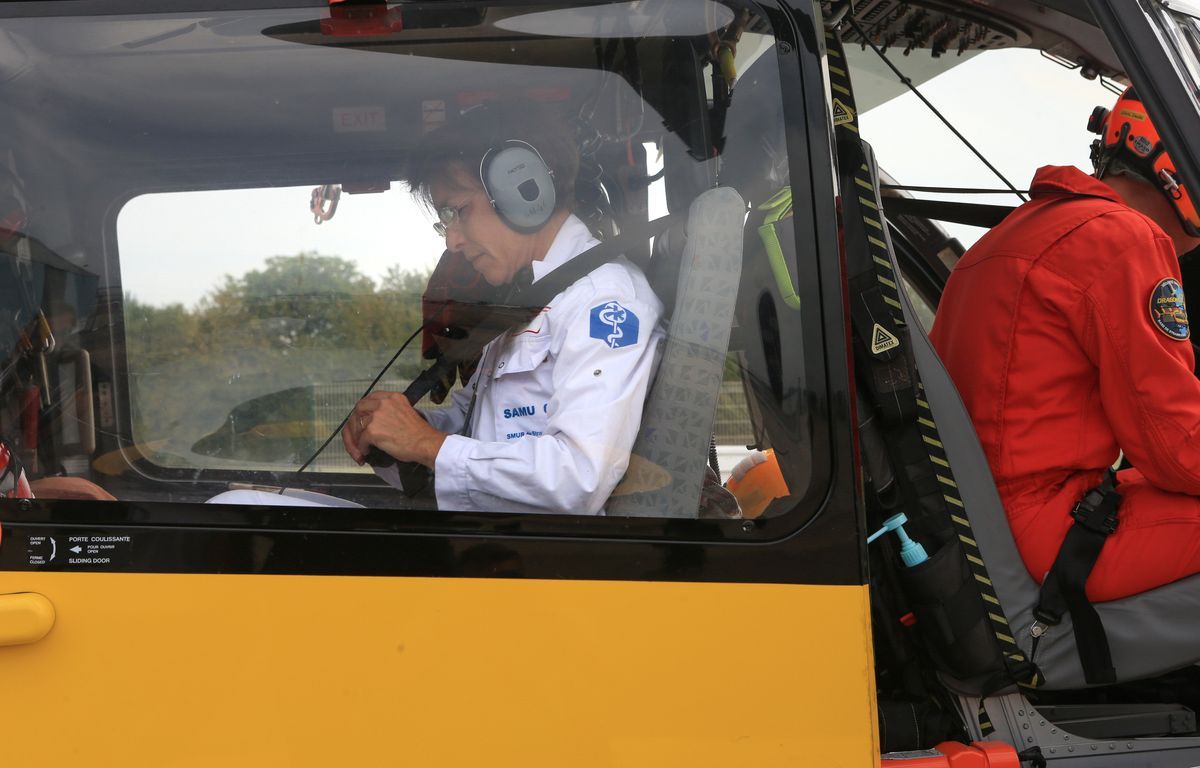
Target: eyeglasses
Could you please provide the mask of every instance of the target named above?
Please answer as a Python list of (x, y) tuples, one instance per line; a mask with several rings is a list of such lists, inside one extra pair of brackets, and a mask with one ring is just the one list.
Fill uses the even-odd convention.
[(463, 219), (463, 213), (467, 205), (457, 206), (459, 207), (446, 206), (436, 209), (436, 214), (439, 220), (433, 224), (433, 228), (439, 236), (446, 237), (448, 228), (451, 224), (460, 223)]

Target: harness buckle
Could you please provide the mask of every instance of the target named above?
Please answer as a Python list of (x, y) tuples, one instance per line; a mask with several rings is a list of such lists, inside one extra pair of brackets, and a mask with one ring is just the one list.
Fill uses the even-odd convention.
[(1100, 494), (1100, 499), (1096, 502), (1092, 502), (1093, 493), (1088, 494), (1085, 498), (1075, 504), (1071, 512), (1071, 516), (1077, 523), (1090, 531), (1105, 536), (1112, 534), (1116, 530), (1118, 523), (1116, 504), (1104, 504), (1108, 494)]

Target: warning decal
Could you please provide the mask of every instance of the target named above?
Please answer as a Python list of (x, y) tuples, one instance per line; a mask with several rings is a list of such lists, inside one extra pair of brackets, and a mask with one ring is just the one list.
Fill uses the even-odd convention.
[(872, 334), (871, 353), (878, 354), (899, 346), (900, 342), (896, 337), (877, 323), (873, 327)]
[(853, 122), (856, 118), (853, 110), (839, 99), (835, 97), (832, 102), (832, 108), (833, 122), (835, 126)]

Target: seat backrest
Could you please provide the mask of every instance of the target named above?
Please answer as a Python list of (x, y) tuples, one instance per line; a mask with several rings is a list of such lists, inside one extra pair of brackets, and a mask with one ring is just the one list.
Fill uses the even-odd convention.
[(742, 198), (734, 189), (718, 187), (702, 193), (690, 204), (674, 300), (657, 374), (645, 403), (641, 426), (626, 475), (606, 505), (606, 514), (619, 516), (696, 517), (728, 345), (742, 262), (742, 229), (745, 208)]

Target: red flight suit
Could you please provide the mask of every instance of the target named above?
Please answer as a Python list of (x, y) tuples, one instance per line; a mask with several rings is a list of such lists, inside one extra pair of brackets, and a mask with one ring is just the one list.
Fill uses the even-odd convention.
[(1125, 205), (1111, 187), (1075, 168), (1047, 166), (1036, 171), (1030, 200), (982, 238), (956, 265), (941, 299), (931, 338), (967, 406), (992, 471), (1016, 542), (1027, 569), (1040, 582), (1051, 565), (1072, 522), (1070, 510), (1116, 460), (1120, 448), (1136, 469), (1118, 473), (1118, 492), (1123, 495), (1117, 530), (1108, 538), (1086, 586), (1090, 599), (1101, 601), (1132, 595), (1200, 571), (1200, 408), (1200, 383), (1195, 376), (1177, 258), (1172, 241), (1151, 219)]

